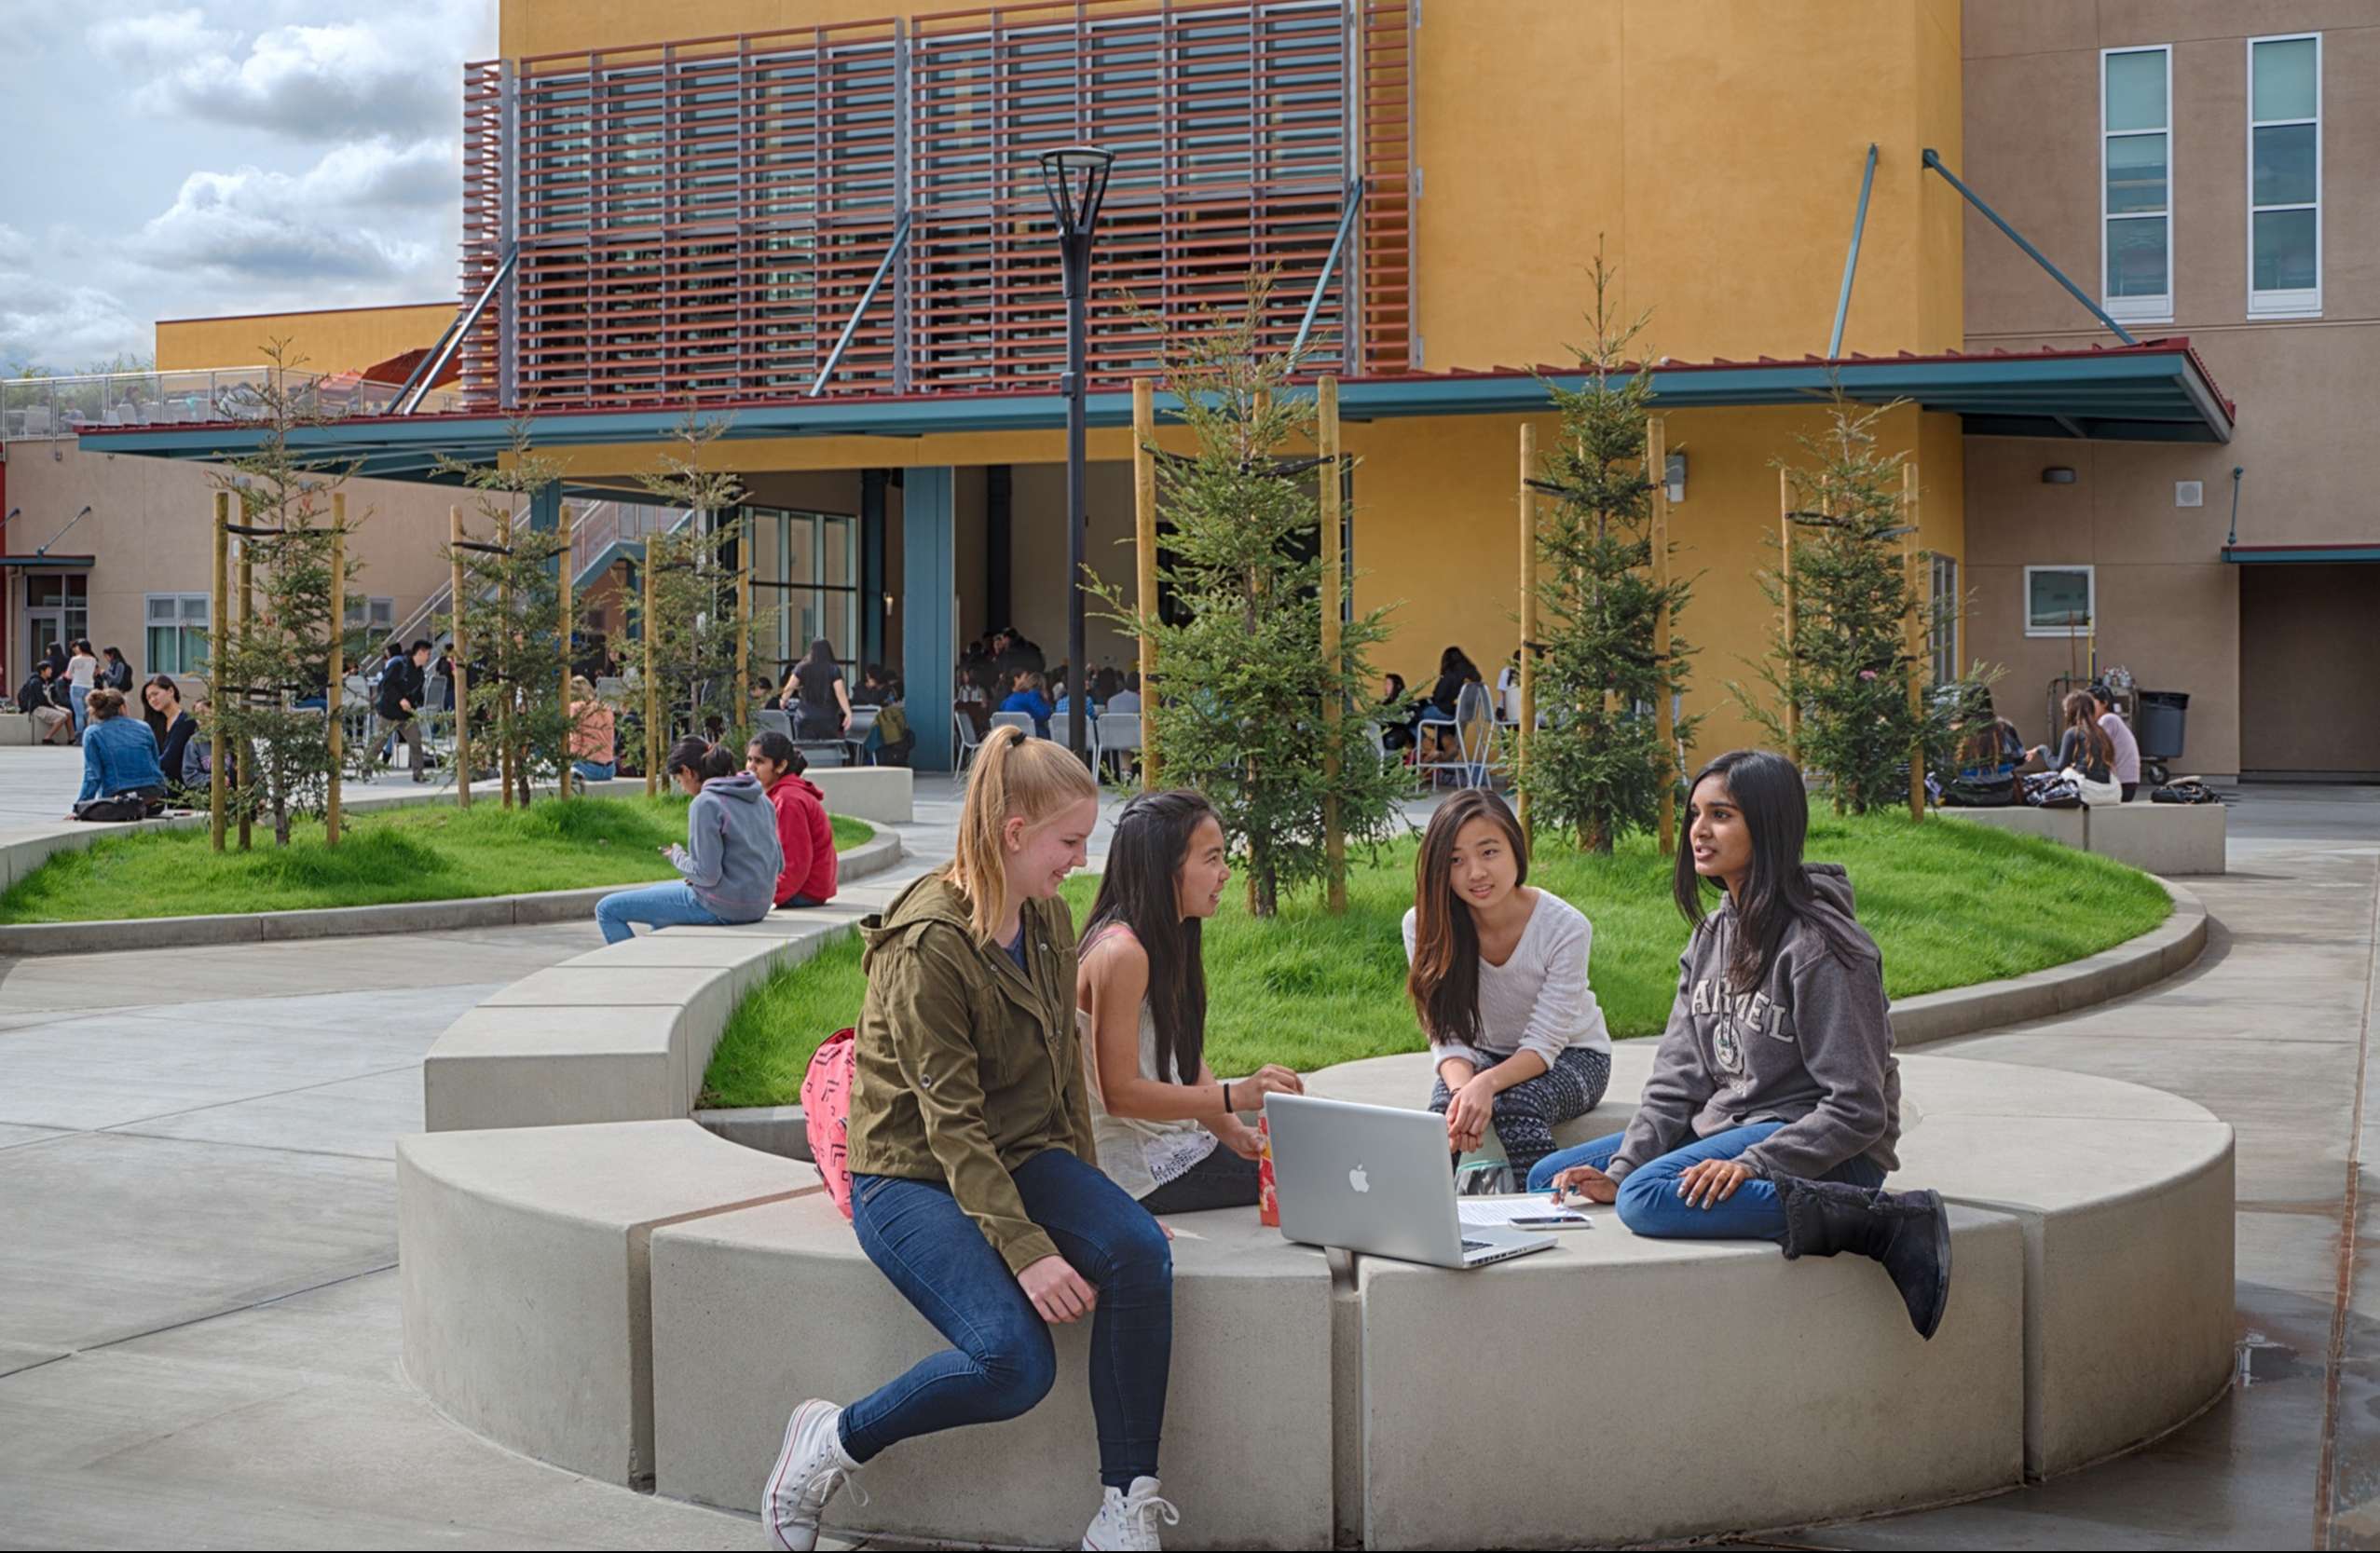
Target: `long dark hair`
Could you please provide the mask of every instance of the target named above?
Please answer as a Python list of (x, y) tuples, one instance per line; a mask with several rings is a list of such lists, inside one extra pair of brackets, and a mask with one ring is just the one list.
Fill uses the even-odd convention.
[[(1757, 989), (1788, 928), (1798, 920), (1816, 926), (1837, 956), (1851, 958), (1862, 953), (1862, 941), (1848, 935), (1836, 912), (1821, 910), (1802, 865), (1808, 824), (1808, 797), (1800, 771), (1789, 759), (1768, 750), (1747, 749), (1720, 754), (1696, 773), (1689, 786), (1689, 802), (1706, 778), (1721, 779), (1751, 838), (1752, 862), (1733, 906), (1739, 927), (1729, 957), (1728, 978), (1731, 991), (1739, 994)], [(1682, 915), (1698, 932), (1710, 915), (1703, 901), (1706, 888), (1725, 889), (1718, 879), (1705, 879), (1694, 868), (1690, 845), (1677, 849), (1673, 894)]]
[(1442, 651), (1440, 675), (1458, 674), (1465, 681), (1476, 681), (1481, 679), (1480, 670), (1458, 646), (1450, 645)]
[(723, 747), (697, 735), (679, 740), (669, 751), (665, 763), (665, 770), (672, 774), (681, 769), (692, 770), (702, 781), (706, 782), (732, 774), (736, 768), (732, 755)]
[(812, 639), (806, 660), (810, 664), (830, 667), (836, 666), (832, 644), (828, 638), (821, 636)]
[(2113, 740), (2098, 720), (2097, 705), (2090, 695), (2082, 691), (2072, 691), (2065, 697), (2062, 706), (2068, 727), (2082, 733), (2082, 763), (2087, 766), (2096, 763), (2112, 768), (2115, 756)]
[(1157, 1080), (1193, 1082), (1202, 1064), (1207, 994), (1202, 958), (1202, 921), (1182, 917), (1178, 881), (1194, 835), (1203, 821), (1221, 818), (1206, 797), (1184, 789), (1142, 794), (1125, 806), (1115, 820), (1101, 885), (1082, 937), (1087, 941), (1109, 923), (1123, 925), (1139, 940), (1149, 960), (1148, 1001), (1156, 1036)]
[(1428, 1037), (1443, 1042), (1476, 1043), (1481, 1035), (1478, 1003), (1480, 942), (1470, 907), (1455, 896), (1450, 876), (1455, 844), (1462, 827), (1474, 818), (1488, 818), (1500, 828), (1516, 862), (1515, 889), (1526, 882), (1529, 864), (1526, 838), (1510, 807), (1488, 789), (1474, 788), (1458, 791), (1433, 813), (1416, 861), (1415, 941), (1406, 990)]
[(806, 772), (806, 759), (793, 742), (783, 733), (774, 729), (765, 729), (752, 736), (748, 743), (748, 751), (781, 767), (786, 776), (798, 776)]
[(176, 683), (168, 675), (160, 674), (152, 676), (143, 685), (141, 700), (144, 719), (158, 739), (160, 745), (171, 729), (171, 721), (166, 714), (151, 706), (147, 700), (147, 691), (160, 690), (173, 697), (179, 712), (180, 695)]

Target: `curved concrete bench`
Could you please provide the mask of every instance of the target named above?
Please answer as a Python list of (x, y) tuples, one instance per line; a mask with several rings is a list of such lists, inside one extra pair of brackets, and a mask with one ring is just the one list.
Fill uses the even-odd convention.
[[(1904, 1185), (1934, 1185), (1954, 1199), (1954, 1294), (1942, 1332), (1918, 1342), (1888, 1283), (1864, 1260), (1785, 1261), (1771, 1246), (1639, 1240), (1607, 1217), (1543, 1254), (1470, 1274), (1290, 1246), (1244, 1210), (1176, 1219), (1177, 1342), (1168, 1424), (1166, 1491), (1184, 1509), (1182, 1546), (1423, 1547), (1628, 1541), (1758, 1529), (1987, 1492), (2135, 1444), (2192, 1416), (2228, 1383), (2231, 1335), (2231, 1130), (2187, 1100), (2113, 1080), (1922, 1056), (1905, 1058)], [(621, 1482), (650, 1470), (661, 1492), (751, 1510), (786, 1409), (810, 1394), (848, 1399), (938, 1344), (928, 1327), (885, 1287), (808, 1170), (671, 1122), (440, 1134), (399, 1146), (407, 1363), (416, 1382), (458, 1418), (513, 1448)], [(1074, 1537), (1090, 1506), (1095, 1458), (1083, 1379), (1084, 1333), (1064, 1332), (1051, 1400), (1011, 1424), (910, 1442), (869, 1469), (870, 1505), (840, 1499), (829, 1523), (851, 1533), (1046, 1545)], [(1402, 1106), (1422, 1103), (1428, 1058), (1416, 1053), (1325, 1070), (1311, 1091)], [(1566, 1141), (1622, 1126), (1653, 1054), (1649, 1042), (1620, 1047), (1611, 1096)], [(1744, 1427), (1746, 1397), (1783, 1410), (1778, 1427)], [(1703, 1471), (1691, 1445), (1716, 1437), (1730, 1444)]]
[[(2015, 1222), (2023, 1271), (2002, 1292), (2022, 1300), (2023, 1452), (2027, 1476), (2053, 1476), (2139, 1444), (2195, 1414), (2228, 1383), (2234, 1338), (2233, 1129), (2194, 1102), (2147, 1087), (2088, 1075), (1939, 1056), (1903, 1056), (1903, 1134), (1894, 1187), (1932, 1188), (1961, 1206)], [(1308, 1092), (1370, 1103), (1420, 1107), (1429, 1091), (1429, 1057), (1419, 1053), (1344, 1065), (1313, 1076)], [(1607, 1096), (1593, 1113), (1555, 1129), (1565, 1146), (1617, 1131), (1626, 1124), (1651, 1063), (1653, 1042), (1621, 1042)], [(1933, 1346), (1938, 1349), (1978, 1281), (1962, 1240), (1954, 1253), (1953, 1307)], [(1892, 1293), (1869, 1267), (1860, 1285), (1897, 1315)], [(1437, 1533), (1447, 1529), (1426, 1503), (1408, 1509)], [(1435, 1271), (1390, 1267), (1378, 1274), (1392, 1281)], [(1393, 1408), (1375, 1410), (1388, 1427), (1409, 1416)], [(1366, 1287), (1366, 1330), (1378, 1309)], [(1675, 1533), (1647, 1529), (1631, 1535), (1647, 1538)]]
[(783, 967), (799, 963), (877, 906), (837, 904), (774, 913), (753, 924), (675, 927), (598, 948), (527, 976), (462, 1015), (440, 1036), (423, 1061), (425, 1126), (432, 1131), (686, 1118), (692, 1108), (716, 1044), (742, 995)]
[(445, 1410), (472, 1430), (550, 1463), (617, 1484), (650, 1480), (653, 1464), (648, 1241), (656, 1225), (821, 1190), (814, 1172), (718, 1139), (688, 1121), (431, 1135), (400, 1139), (397, 1151), (404, 1362), (411, 1378)]
[(2076, 849), (2095, 852), (2156, 875), (2219, 875), (2227, 871), (2227, 811), (2224, 804), (2180, 805), (2153, 803), (2144, 792), (2129, 803), (2059, 811), (2018, 806), (1995, 809), (1942, 809), (1942, 815), (2050, 840)]

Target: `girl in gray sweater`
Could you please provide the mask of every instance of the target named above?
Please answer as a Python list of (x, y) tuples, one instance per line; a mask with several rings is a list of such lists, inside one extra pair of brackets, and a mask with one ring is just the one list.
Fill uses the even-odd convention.
[(657, 929), (676, 925), (710, 925), (759, 921), (773, 909), (782, 854), (773, 809), (757, 779), (736, 767), (731, 751), (700, 738), (689, 738), (673, 746), (666, 760), (671, 778), (691, 797), (688, 846), (668, 848), (667, 854), (682, 880), (616, 892), (598, 900), (595, 916), (608, 944), (633, 937), (633, 923), (641, 922)]
[[(1903, 1297), (1917, 1332), (1930, 1340), (1947, 1305), (1950, 1248), (1946, 1211), (1936, 1192), (1881, 1190), (1896, 1159), (1900, 1084), (1876, 945), (1855, 920), (1851, 884), (1840, 865), (1802, 863), (1809, 804), (1799, 771), (1785, 758), (1762, 750), (1721, 755), (1695, 776), (1675, 883), (1679, 908), (1692, 925), (1670, 1019), (1629, 1129), (1546, 1157), (1530, 1175), (1529, 1186), (1618, 1205), (1621, 1220), (1637, 1234), (1686, 1238), (1763, 1238), (1780, 1242), (1788, 1259), (1849, 1251), (1881, 1260)], [(1705, 911), (1703, 892), (1724, 888), (1718, 908)]]

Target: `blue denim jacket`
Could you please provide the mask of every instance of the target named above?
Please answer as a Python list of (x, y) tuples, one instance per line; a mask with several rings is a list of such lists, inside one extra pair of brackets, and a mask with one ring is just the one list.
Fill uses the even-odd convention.
[(162, 788), (165, 784), (156, 737), (144, 719), (121, 713), (116, 716), (92, 722), (83, 735), (85, 777), (76, 802), (145, 787)]

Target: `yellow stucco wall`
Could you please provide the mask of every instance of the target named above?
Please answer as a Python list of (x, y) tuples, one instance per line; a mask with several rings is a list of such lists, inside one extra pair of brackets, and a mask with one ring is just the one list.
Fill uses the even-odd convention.
[(1930, 143), (1957, 165), (1960, 68), (1958, 6), (1931, 0), (1490, 0), (1427, 12), (1418, 37), (1416, 158), (1423, 173), (1416, 277), (1425, 370), (1568, 361), (1593, 299), (1588, 272), (1599, 236), (1619, 277), (1621, 311), (1652, 314), (1642, 347), (1682, 361), (1825, 351), (1868, 142), (1881, 155), (1844, 348), (1873, 353), (1954, 348), (1961, 344), (1959, 198), (1936, 178), (1921, 176), (1920, 151)]
[[(1587, 272), (1599, 238), (1619, 275), (1621, 310), (1652, 312), (1643, 347), (1680, 360), (1820, 353), (1826, 347), (1867, 143), (1878, 143), (1880, 159), (1844, 348), (1873, 353), (1955, 349), (1963, 341), (1959, 197), (1920, 165), (1927, 144), (1959, 166), (1961, 57), (1959, 0), (1441, 0), (1417, 31), (1414, 157), (1424, 182), (1416, 211), (1415, 285), (1425, 370), (1568, 361), (1592, 297)], [(950, 8), (892, 0), (688, 0), (662, 10), (636, 0), (506, 0), (499, 44), (507, 58), (880, 18)]]
[(158, 371), (257, 366), (264, 363), (266, 347), (274, 340), (285, 340), (285, 363), (321, 374), (360, 370), (409, 350), (431, 346), (456, 316), (457, 304), (444, 302), (390, 307), (158, 320), (155, 338)]

